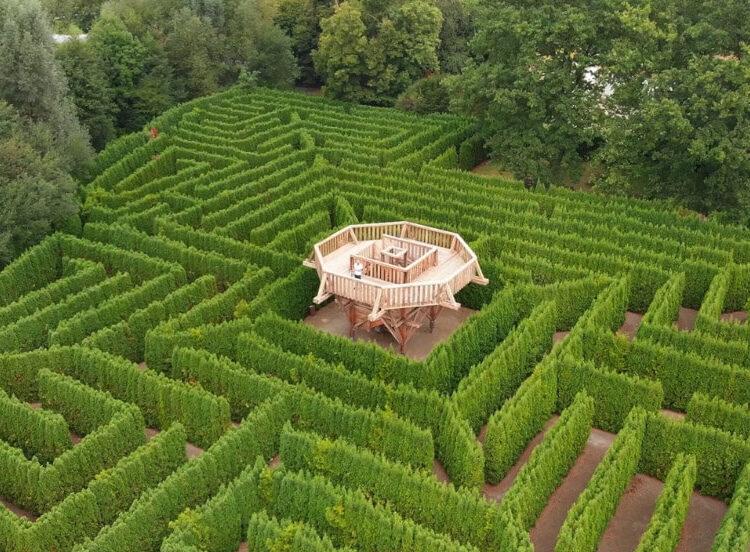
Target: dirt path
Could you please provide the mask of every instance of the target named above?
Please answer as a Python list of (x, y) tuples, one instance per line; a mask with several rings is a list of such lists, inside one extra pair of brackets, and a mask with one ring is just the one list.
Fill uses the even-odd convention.
[(693, 329), (695, 325), (695, 321), (697, 316), (698, 310), (681, 307), (679, 310), (677, 324), (677, 329), (685, 331), (689, 331)]
[(444, 467), (440, 461), (434, 458), (433, 465), (433, 474), (437, 480), (443, 483), (447, 483), (451, 481)]
[(552, 494), (545, 508), (530, 533), (536, 552), (553, 552), (557, 536), (570, 508), (587, 485), (594, 471), (614, 439), (615, 435), (598, 429), (592, 429), (590, 436), (582, 453), (578, 458), (558, 489)]
[(663, 484), (660, 480), (641, 474), (636, 474), (631, 480), (629, 485), (619, 502), (618, 506), (603, 535), (598, 547), (598, 552), (632, 552), (637, 546), (649, 522), (654, 511), (656, 502), (663, 488)]
[(722, 321), (729, 322), (743, 323), (747, 322), (748, 318), (748, 313), (745, 311), (736, 311), (732, 312), (724, 313), (720, 317)]
[(0, 504), (4, 505), (9, 511), (20, 517), (26, 518), (30, 521), (35, 521), (39, 518), (31, 512), (21, 508), (12, 502), (7, 500), (3, 497), (0, 496)]
[(644, 315), (628, 311), (625, 314), (625, 320), (622, 326), (618, 329), (618, 333), (626, 336), (632, 341), (635, 337), (642, 321)]
[(726, 504), (720, 500), (695, 493), (693, 493), (679, 544), (674, 552), (710, 552), (717, 532), (724, 516), (728, 508)]

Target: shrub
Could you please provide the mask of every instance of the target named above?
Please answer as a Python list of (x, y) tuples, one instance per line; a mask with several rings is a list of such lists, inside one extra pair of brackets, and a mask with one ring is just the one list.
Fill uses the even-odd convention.
[(664, 482), (664, 487), (657, 501), (655, 510), (635, 552), (673, 552), (678, 544), (689, 505), (696, 476), (696, 464), (694, 456), (678, 455)]
[(407, 88), (397, 99), (395, 105), (399, 110), (416, 112), (420, 114), (448, 112), (449, 108), (449, 94), (448, 89), (443, 82), (443, 75), (432, 75), (416, 81)]
[(557, 390), (556, 371), (553, 365), (549, 363), (536, 369), (532, 375), (522, 383), (514, 395), (503, 404), (502, 408), (489, 418), (483, 449), (485, 454), (485, 475), (487, 482), (494, 484), (501, 480), (516, 461), (530, 439), (540, 432), (555, 409)]
[[(621, 496), (638, 467), (640, 458), (646, 423), (646, 412), (635, 408), (631, 413), (604, 457), (597, 467), (585, 490), (581, 493), (568, 513), (559, 535), (554, 552), (564, 552), (568, 551), (583, 552), (596, 550), (598, 542), (616, 508)], [(653, 441), (646, 440), (649, 444), (649, 448), (653, 445)]]
[(584, 393), (579, 393), (569, 407), (564, 410), (556, 423), (545, 435), (542, 441), (533, 451), (528, 461), (521, 469), (502, 501), (501, 507), (508, 515), (517, 520), (520, 526), (527, 530), (532, 526), (546, 505), (549, 498), (570, 469), (585, 445), (590, 433), (594, 408), (593, 400)]

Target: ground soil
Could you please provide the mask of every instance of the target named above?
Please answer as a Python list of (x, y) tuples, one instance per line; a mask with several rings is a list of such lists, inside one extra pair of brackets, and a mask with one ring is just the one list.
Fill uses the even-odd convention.
[(591, 476), (608, 449), (615, 437), (613, 434), (593, 428), (583, 451), (557, 490), (553, 493), (531, 532), (531, 539), (537, 552), (552, 552), (560, 529), (570, 508), (587, 485)]
[(471, 172), (484, 176), (491, 177), (499, 177), (507, 179), (514, 179), (513, 174), (509, 171), (504, 171), (491, 160), (486, 160), (473, 168)]
[(625, 320), (622, 326), (619, 328), (618, 333), (626, 336), (632, 341), (635, 337), (642, 321), (643, 315), (629, 311), (625, 313)]
[(641, 474), (636, 474), (621, 498), (614, 515), (600, 540), (598, 550), (602, 552), (622, 552), (635, 550), (647, 526), (654, 511), (656, 501), (663, 488), (663, 483), (657, 479)]
[(280, 457), (277, 453), (269, 460), (268, 465), (270, 468), (274, 469), (278, 467), (281, 463)]
[(305, 94), (313, 96), (321, 96), (323, 92), (321, 87), (317, 86), (298, 86), (294, 89), (299, 92)]
[(693, 329), (695, 325), (695, 320), (697, 316), (698, 310), (681, 307), (679, 310), (678, 319), (676, 324), (678, 330), (688, 331)]
[(689, 506), (687, 516), (683, 528), (680, 541), (675, 552), (710, 552), (717, 532), (728, 507), (724, 502), (715, 498), (704, 496), (693, 492)]
[(9, 501), (2, 497), (0, 497), (0, 504), (4, 505), (8, 510), (20, 517), (26, 518), (31, 521), (36, 521), (39, 517), (26, 510), (21, 508), (15, 504)]
[(570, 333), (569, 331), (557, 331), (553, 336), (553, 343), (556, 343), (565, 339)]
[(436, 459), (433, 462), (433, 474), (437, 480), (443, 483), (446, 483), (450, 481), (448, 474), (441, 462)]
[[(656, 502), (663, 488), (662, 481), (643, 474), (636, 474), (620, 501), (618, 507), (599, 544), (598, 551), (603, 552), (631, 552), (636, 549), (642, 535), (647, 527), (655, 508)], [(722, 519), (728, 506), (720, 500), (693, 493), (680, 541), (675, 552), (709, 552)]]
[[(432, 334), (427, 324), (420, 328), (406, 345), (404, 353), (407, 357), (416, 360), (424, 360), (435, 346), (449, 337), (460, 327), (467, 318), (477, 311), (463, 307), (456, 311), (444, 309), (437, 319)], [(349, 323), (347, 315), (333, 302), (319, 309), (305, 319), (304, 323), (331, 334), (349, 337)], [(396, 352), (398, 351), (398, 345), (387, 331), (367, 331), (360, 329), (355, 332), (354, 339), (373, 342), (385, 348), (389, 348)]]
[(729, 322), (735, 322), (742, 323), (747, 322), (748, 318), (748, 313), (745, 311), (735, 311), (733, 312), (723, 313), (720, 317), (722, 321)]
[(683, 421), (685, 418), (685, 413), (668, 409), (661, 409), (661, 414), (667, 418), (678, 421)]

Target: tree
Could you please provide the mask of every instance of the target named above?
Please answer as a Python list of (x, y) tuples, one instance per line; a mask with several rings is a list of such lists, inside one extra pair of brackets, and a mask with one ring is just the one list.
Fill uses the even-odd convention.
[(324, 92), (334, 98), (347, 99), (351, 101), (364, 101), (371, 100), (372, 96), (367, 87), (368, 76), (367, 57), (369, 42), (365, 34), (365, 27), (360, 9), (353, 3), (345, 2), (338, 7), (334, 14), (322, 21), (322, 31), (318, 47), (312, 54), (316, 70), (325, 81)]
[(436, 74), (423, 79), (418, 80), (406, 89), (398, 98), (396, 102), (396, 107), (405, 111), (411, 111), (422, 114), (445, 112), (449, 111), (450, 97), (442, 75)]
[(274, 21), (276, 7), (270, 3), (257, 0), (242, 0), (231, 12), (231, 21), (227, 28), (227, 58), (233, 81), (243, 71), (256, 74), (259, 84), (283, 88), (292, 86), (295, 80), (299, 75), (299, 71), (292, 47), (292, 41)]
[(609, 169), (599, 186), (601, 190), (637, 195), (642, 197), (678, 199), (691, 208), (705, 213), (723, 209), (735, 213), (738, 222), (750, 223), (750, 87), (750, 50), (738, 58), (712, 55), (695, 57), (683, 68), (671, 68), (654, 75), (642, 92), (636, 109), (631, 110), (626, 117), (613, 119), (608, 126), (606, 146), (600, 154), (600, 161)]
[(221, 53), (222, 48), (218, 35), (209, 20), (200, 18), (188, 8), (183, 8), (174, 14), (170, 22), (165, 43), (165, 51), (170, 64), (174, 68), (175, 82), (175, 90), (180, 101), (216, 92), (219, 87), (219, 80), (224, 68)]
[(90, 29), (100, 12), (102, 0), (43, 0), (43, 6), (52, 19), (55, 29), (61, 32), (68, 32), (71, 27), (78, 27), (85, 33)]
[(379, 102), (392, 104), (396, 96), (402, 92), (414, 81), (438, 69), (437, 47), (439, 42), (439, 33), (442, 23), (442, 14), (436, 7), (421, 0), (412, 0), (403, 4), (393, 11), (391, 16), (383, 19), (380, 24), (378, 35), (371, 40), (368, 64), (371, 70), (370, 84)]
[(71, 96), (75, 105), (78, 118), (88, 131), (95, 149), (101, 150), (107, 142), (115, 136), (114, 120), (117, 112), (117, 106), (114, 100), (114, 94), (109, 85), (108, 79), (100, 60), (96, 55), (91, 46), (82, 41), (72, 40), (59, 46), (57, 52), (57, 57), (68, 80)]
[[(323, 20), (319, 46), (313, 55), (316, 69), (325, 80), (325, 93), (337, 98), (370, 103), (393, 104), (395, 98), (417, 79), (438, 69), (437, 49), (442, 16), (437, 8), (421, 0), (412, 0), (397, 6), (373, 2), (366, 4), (372, 12), (364, 13), (356, 3), (344, 2), (331, 17)], [(378, 21), (367, 26), (366, 22)]]
[(63, 170), (63, 164), (55, 152), (46, 150), (39, 145), (44, 143), (44, 137), (34, 133), (44, 133), (44, 129), (21, 117), (18, 112), (5, 102), (0, 101), (0, 266), (5, 265), (27, 248), (36, 243), (52, 230), (77, 212), (75, 181)]
[(439, 45), (437, 53), (440, 65), (440, 70), (445, 73), (458, 74), (468, 65), (470, 60), (469, 43), (474, 33), (474, 20), (471, 11), (464, 0), (436, 0), (435, 4), (441, 12), (443, 17), (443, 23), (440, 30)]
[(320, 78), (314, 67), (313, 52), (318, 44), (319, 38), (321, 32), (320, 21), (332, 15), (334, 8), (333, 3), (329, 1), (307, 0), (281, 0), (279, 4), (279, 10), (274, 19), (279, 26), (291, 39), (292, 50), (300, 69), (301, 81), (308, 84), (320, 84)]
[(77, 172), (83, 169), (91, 154), (88, 135), (76, 119), (75, 109), (68, 96), (68, 84), (64, 74), (55, 58), (50, 26), (39, 2), (35, 0), (0, 0), (0, 100), (5, 100), (29, 123), (44, 129), (50, 151), (55, 153), (66, 170)]
[(131, 33), (120, 19), (115, 17), (102, 17), (93, 26), (88, 41), (103, 67), (114, 96), (114, 100), (117, 106), (116, 125), (119, 130), (132, 131), (138, 129), (137, 120), (133, 108), (136, 88), (143, 71), (143, 67), (147, 53), (140, 40)]
[(144, 66), (144, 73), (140, 80), (134, 93), (133, 106), (137, 128), (145, 125), (153, 118), (177, 103), (174, 87), (174, 73), (171, 65), (168, 60), (163, 48), (157, 44), (153, 44)]
[(518, 176), (550, 181), (576, 174), (600, 139), (600, 100), (605, 83), (591, 78), (590, 69), (600, 64), (602, 52), (606, 52), (615, 26), (612, 2), (608, 0), (552, 2), (546, 0), (533, 3), (501, 0), (482, 4), (476, 19), (477, 33), (472, 42), (472, 51), (477, 62), (452, 82), (455, 109), (478, 117), (492, 155)]

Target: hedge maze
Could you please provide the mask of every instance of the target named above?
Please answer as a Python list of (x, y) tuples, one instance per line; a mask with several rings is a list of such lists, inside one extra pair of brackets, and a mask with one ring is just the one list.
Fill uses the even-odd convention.
[[(527, 191), (519, 183), (465, 172), (480, 156), (471, 121), (448, 116), (417, 117), (392, 110), (353, 106), (278, 91), (233, 89), (171, 109), (150, 124), (159, 134), (139, 133), (119, 138), (98, 157), (87, 184), (83, 218), (34, 247), (0, 273), (0, 541), (0, 549), (11, 552), (417, 551), (529, 551), (547, 512), (596, 431), (611, 433), (611, 443), (554, 531), (554, 552), (595, 552), (636, 474), (659, 479), (661, 490), (643, 532), (635, 536), (639, 551), (699, 550), (680, 540), (695, 493), (723, 501), (726, 511), (706, 550), (742, 552), (750, 539), (750, 327), (740, 320), (750, 298), (750, 230), (720, 225), (645, 202), (552, 189)], [(408, 220), (459, 232), (477, 253), (490, 286), (467, 286), (456, 299), (477, 312), (420, 363), (369, 343), (326, 334), (303, 323), (319, 284), (316, 273), (301, 265), (312, 243), (349, 223)], [(484, 496), (488, 486), (504, 483), (502, 498)], [(622, 332), (626, 318), (641, 323)]]

